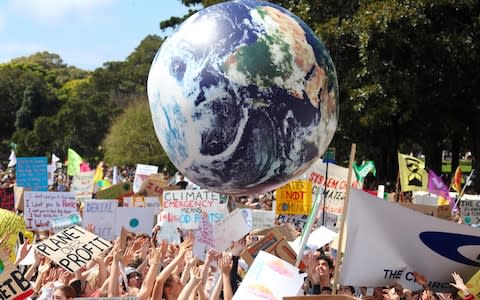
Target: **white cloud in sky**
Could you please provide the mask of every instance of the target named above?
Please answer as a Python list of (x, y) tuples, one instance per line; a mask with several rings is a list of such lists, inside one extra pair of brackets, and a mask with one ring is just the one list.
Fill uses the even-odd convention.
[(66, 19), (67, 17), (76, 16), (87, 19), (91, 18), (94, 15), (102, 12), (102, 10), (113, 2), (113, 0), (33, 0), (12, 0), (11, 7), (16, 10), (29, 15), (40, 21), (45, 22), (52, 23)]

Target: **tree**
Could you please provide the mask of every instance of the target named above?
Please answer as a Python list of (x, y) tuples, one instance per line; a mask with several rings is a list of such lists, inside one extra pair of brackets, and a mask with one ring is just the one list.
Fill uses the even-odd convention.
[(175, 168), (166, 155), (156, 136), (150, 111), (148, 103), (145, 98), (139, 98), (126, 109), (114, 122), (103, 144), (105, 151), (105, 159), (109, 164), (118, 165), (134, 165), (137, 163), (143, 163), (157, 165), (161, 167), (166, 167), (170, 172), (174, 172)]

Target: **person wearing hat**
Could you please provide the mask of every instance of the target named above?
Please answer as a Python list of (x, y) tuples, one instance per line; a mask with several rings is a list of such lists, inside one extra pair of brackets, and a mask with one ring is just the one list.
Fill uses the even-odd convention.
[(140, 288), (142, 284), (142, 275), (138, 271), (136, 268), (129, 266), (127, 267), (126, 267), (124, 271), (127, 278), (128, 283), (127, 283), (129, 287), (131, 287)]

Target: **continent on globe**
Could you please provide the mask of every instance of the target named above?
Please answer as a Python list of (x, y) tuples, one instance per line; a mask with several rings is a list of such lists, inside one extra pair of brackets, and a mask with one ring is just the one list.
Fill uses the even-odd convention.
[(338, 118), (338, 83), (334, 65), (327, 50), (314, 33), (303, 21), (282, 7), (266, 2), (251, 0), (240, 0), (217, 4), (202, 10), (189, 18), (163, 43), (151, 66), (147, 87), (153, 122), (158, 139), (170, 159), (182, 174), (201, 187), (212, 191), (234, 195), (246, 195), (270, 191), (299, 176), (323, 154), (334, 135)]

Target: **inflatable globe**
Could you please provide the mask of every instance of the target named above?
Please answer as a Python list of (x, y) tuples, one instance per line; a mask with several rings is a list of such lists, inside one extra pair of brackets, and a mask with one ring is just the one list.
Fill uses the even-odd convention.
[(267, 2), (245, 0), (220, 3), (202, 10), (189, 18), (164, 42), (153, 61), (148, 78), (148, 95), (155, 131), (163, 148), (174, 165), (189, 179), (204, 189), (234, 195), (243, 195), (261, 193), (274, 189), (299, 176), (317, 159), (322, 155), (330, 142), (336, 129), (338, 112), (338, 86), (334, 65), (327, 50), (307, 25), (297, 17), (283, 8)]

